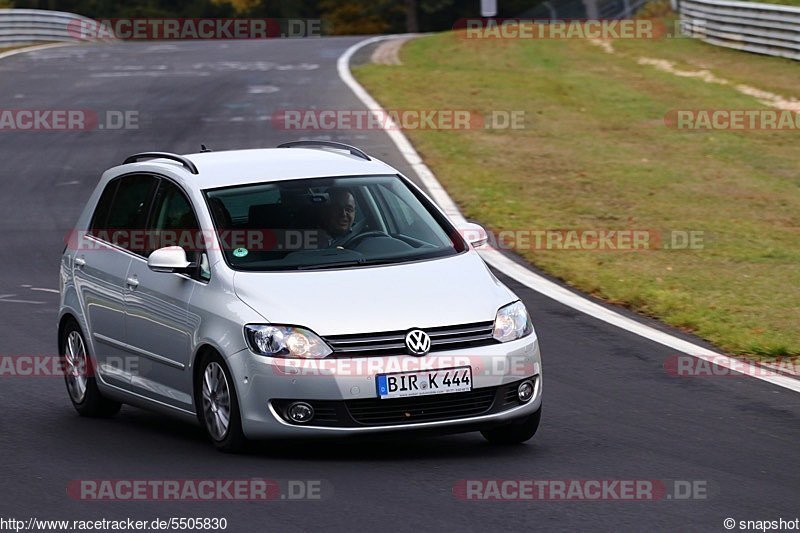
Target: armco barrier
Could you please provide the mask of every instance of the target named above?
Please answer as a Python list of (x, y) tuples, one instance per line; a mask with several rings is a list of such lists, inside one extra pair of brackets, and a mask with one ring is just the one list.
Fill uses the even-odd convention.
[(37, 42), (67, 42), (84, 40), (79, 29), (81, 23), (88, 24), (96, 24), (90, 19), (74, 14), (56, 11), (25, 9), (0, 9), (0, 47), (12, 46)]
[(800, 60), (800, 8), (766, 3), (719, 0), (673, 0), (680, 14), (682, 29), (686, 34), (712, 44), (752, 52)]

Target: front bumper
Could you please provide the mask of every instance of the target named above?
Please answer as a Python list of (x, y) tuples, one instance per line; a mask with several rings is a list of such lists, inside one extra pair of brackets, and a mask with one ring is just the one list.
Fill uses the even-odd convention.
[[(401, 355), (386, 357), (308, 361), (264, 357), (245, 350), (228, 357), (228, 364), (235, 381), (244, 432), (251, 439), (333, 436), (351, 434), (376, 434), (401, 431), (421, 431), (454, 432), (484, 429), (529, 416), (541, 407), (542, 385), (541, 360), (537, 337), (533, 334), (517, 341), (474, 348), (439, 352), (423, 357)], [(377, 400), (376, 376), (380, 374), (431, 369), (443, 369), (464, 366), (472, 367), (474, 398), (457, 393), (416, 397), (428, 402), (445, 397), (457, 404), (463, 399), (469, 401), (471, 408), (460, 407), (451, 414), (440, 410), (438, 417), (417, 416), (413, 400), (406, 400), (408, 420), (382, 418), (383, 422), (367, 422), (352, 414), (362, 409), (376, 409), (402, 400)], [(282, 415), (282, 408), (291, 401), (305, 401), (325, 408), (329, 416), (300, 425), (289, 422)], [(531, 377), (535, 384), (534, 398), (523, 404), (507, 400), (516, 390), (516, 383)]]

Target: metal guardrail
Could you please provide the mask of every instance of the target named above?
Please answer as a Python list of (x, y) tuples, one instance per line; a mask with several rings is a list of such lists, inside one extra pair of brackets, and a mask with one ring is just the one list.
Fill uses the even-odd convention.
[(677, 4), (677, 9), (680, 14), (682, 31), (686, 34), (700, 39), (711, 44), (751, 52), (800, 60), (800, 8), (796, 7), (762, 3), (719, 0), (674, 0)]
[(86, 40), (85, 32), (80, 31), (82, 27), (96, 27), (97, 23), (88, 18), (66, 12), (26, 9), (0, 9), (0, 46), (11, 46), (38, 42), (81, 41)]

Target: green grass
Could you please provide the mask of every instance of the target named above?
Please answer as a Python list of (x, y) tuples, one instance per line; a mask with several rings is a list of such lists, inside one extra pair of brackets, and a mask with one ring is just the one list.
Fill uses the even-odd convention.
[(44, 44), (36, 42), (38, 43), (34, 43), (23, 45), (19, 45), (7, 47), (0, 47), (0, 53), (16, 49), (25, 48), (41, 44)]
[[(359, 80), (388, 109), (429, 109), (526, 110), (525, 130), (410, 130), (407, 135), (468, 218), (476, 219), (494, 231), (521, 229), (640, 229), (704, 231), (705, 247), (699, 250), (660, 250), (621, 253), (542, 250), (517, 250), (528, 261), (584, 291), (701, 335), (729, 353), (759, 355), (800, 355), (800, 134), (796, 131), (682, 131), (666, 128), (662, 117), (671, 109), (757, 109), (765, 107), (732, 87), (740, 82), (787, 96), (800, 96), (800, 70), (796, 62), (718, 48), (690, 39), (614, 42), (617, 53), (612, 56), (584, 41), (464, 41), (451, 32), (412, 40), (402, 49), (403, 66), (364, 65), (354, 70)], [(704, 68), (735, 83), (730, 86), (713, 85), (694, 79), (677, 77), (635, 62), (641, 56), (674, 60), (684, 69)]]

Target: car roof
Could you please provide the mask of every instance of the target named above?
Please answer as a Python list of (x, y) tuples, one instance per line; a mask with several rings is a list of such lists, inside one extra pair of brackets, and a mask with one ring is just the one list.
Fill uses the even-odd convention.
[(122, 165), (109, 170), (110, 178), (133, 172), (150, 172), (163, 173), (180, 180), (186, 188), (202, 190), (253, 183), (307, 178), (386, 174), (397, 174), (397, 170), (377, 159), (368, 160), (341, 150), (309, 148), (271, 148), (197, 153), (183, 155), (197, 167), (198, 174), (193, 174), (179, 162), (166, 159), (154, 159)]

